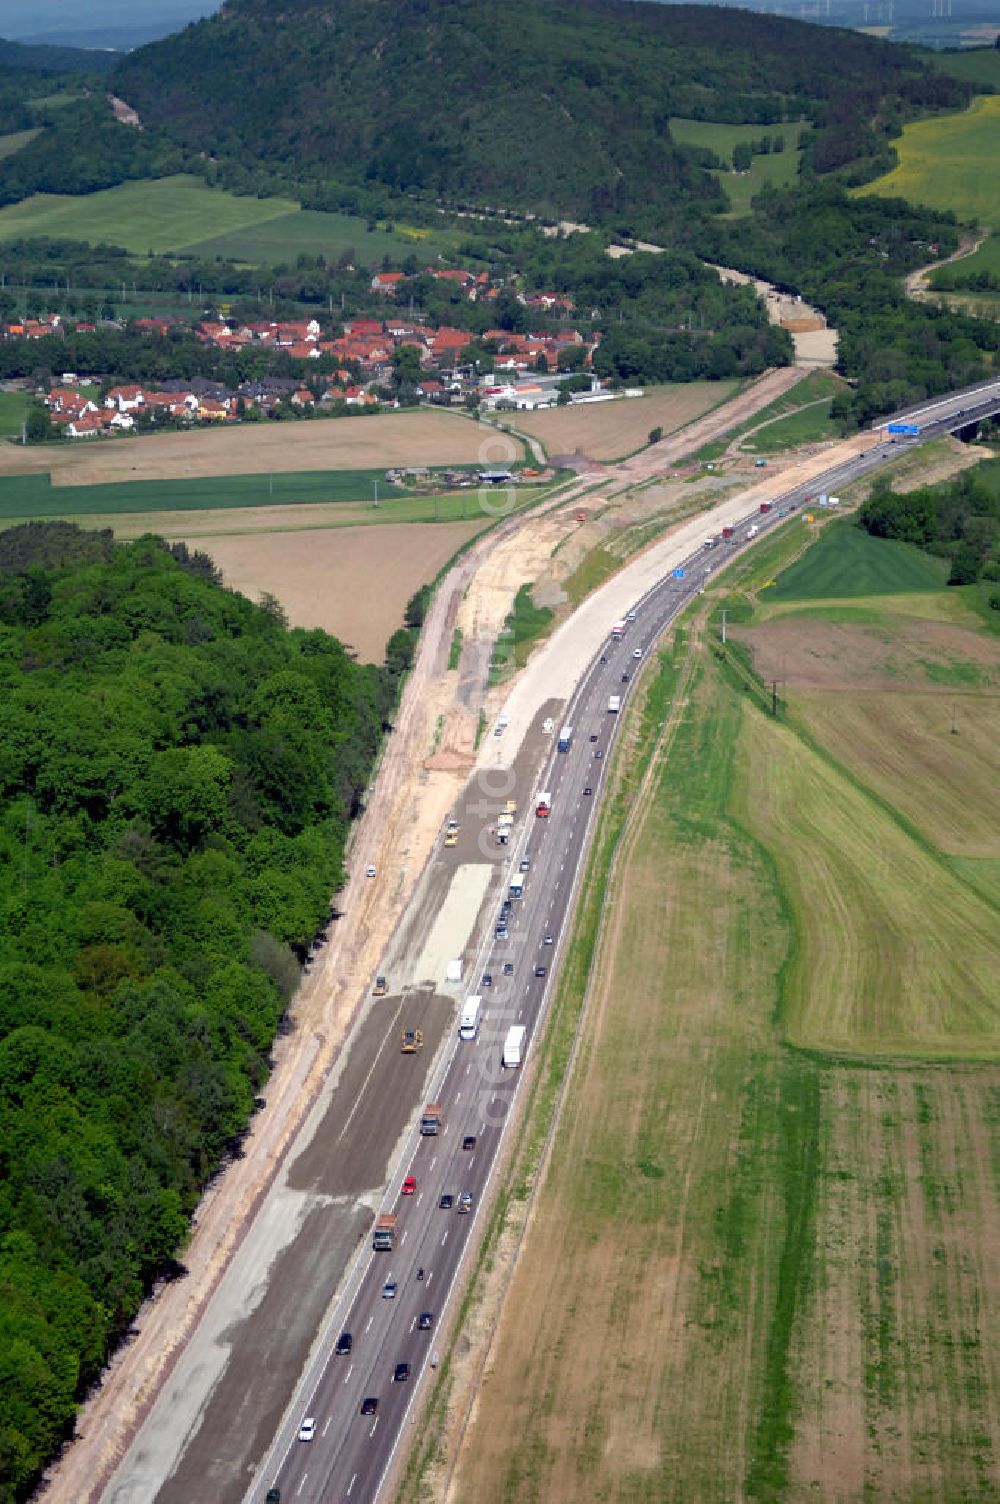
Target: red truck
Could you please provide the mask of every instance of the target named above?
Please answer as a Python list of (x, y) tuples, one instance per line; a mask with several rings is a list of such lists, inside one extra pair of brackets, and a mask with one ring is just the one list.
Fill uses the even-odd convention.
[(724, 526), (722, 529), (722, 538), (726, 541), (732, 540), (735, 535), (735, 529), (731, 526)]
[(772, 502), (768, 501), (760, 503), (759, 510), (762, 515), (770, 512), (772, 508)]

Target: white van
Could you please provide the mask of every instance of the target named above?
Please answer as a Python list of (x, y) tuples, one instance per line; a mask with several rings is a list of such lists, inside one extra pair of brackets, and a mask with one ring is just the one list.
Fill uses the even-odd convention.
[(505, 1069), (518, 1067), (523, 1063), (524, 1045), (527, 1029), (522, 1025), (514, 1025), (508, 1031), (503, 1048), (501, 1066)]

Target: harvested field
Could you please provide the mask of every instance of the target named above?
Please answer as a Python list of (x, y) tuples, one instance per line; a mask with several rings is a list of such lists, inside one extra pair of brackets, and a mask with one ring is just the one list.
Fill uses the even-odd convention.
[(652, 429), (659, 427), (667, 434), (672, 433), (728, 399), (738, 387), (731, 381), (689, 383), (650, 389), (644, 397), (593, 404), (583, 404), (550, 411), (515, 414), (515, 428), (539, 437), (550, 455), (568, 454), (577, 450), (596, 460), (613, 460), (621, 458), (644, 446)]
[(461, 523), (343, 527), (287, 533), (275, 532), (213, 535), (196, 532), (186, 537), (190, 545), (207, 551), (223, 571), (225, 584), (256, 600), (265, 592), (276, 596), (293, 627), (322, 627), (353, 648), (361, 661), (382, 662), (387, 639), (403, 624), (403, 608), (419, 587), (432, 581), (458, 547), (488, 524), (487, 518)]
[[(76, 446), (70, 444), (37, 447), (0, 446), (0, 476), (51, 472), (53, 485), (77, 486), (115, 482), (321, 470), (362, 470), (371, 468), (492, 462), (484, 447), (490, 438), (481, 427), (459, 415), (434, 408), (364, 417), (280, 423), (245, 424), (222, 429), (175, 432)], [(510, 445), (509, 437), (493, 441)]]
[[(750, 645), (756, 670), (767, 683), (777, 679), (784, 690), (799, 693), (877, 689), (891, 694), (908, 688), (951, 695), (957, 690), (979, 689), (1000, 695), (1000, 640), (944, 620), (924, 620), (905, 614), (897, 616), (881, 611), (885, 598), (873, 598), (871, 615), (867, 620), (863, 602), (845, 602), (836, 619), (829, 619), (824, 612), (781, 615), (755, 627), (733, 629), (732, 635)], [(916, 597), (905, 597), (910, 610)]]
[[(872, 826), (871, 845), (904, 835), (849, 783), (734, 689), (704, 654), (691, 690), (678, 694), (681, 719), (607, 892), (603, 941), (592, 975), (585, 1035), (448, 1492), (449, 1504), (560, 1504), (729, 1499), (846, 1501), (998, 1498), (1000, 1435), (1000, 1215), (995, 1204), (995, 1112), (1000, 1072), (992, 1065), (853, 1065), (786, 1049), (776, 1028), (776, 1001), (807, 946), (833, 933), (865, 971), (888, 945), (887, 985), (909, 937), (929, 960), (928, 907), (949, 907), (946, 864), (934, 866), (934, 902), (903, 915), (917, 845), (892, 847), (872, 889), (859, 894), (872, 854), (841, 840), (840, 886), (824, 884), (822, 904), (797, 879), (827, 859), (830, 819)], [(968, 957), (967, 905), (952, 918), (953, 969), (936, 1039), (945, 1055), (958, 1051), (971, 1021), (957, 991), (983, 984), (958, 959)], [(863, 1017), (856, 1042), (898, 1042), (899, 1024), (880, 1003)], [(925, 1025), (929, 1000), (907, 978), (907, 1028)], [(809, 813), (790, 843), (780, 800)], [(824, 986), (824, 957), (812, 957), (810, 976)], [(997, 976), (995, 910), (988, 939)], [(818, 1024), (812, 991), (801, 1017)], [(899, 862), (898, 892), (882, 892)]]
[(1000, 947), (997, 911), (956, 876), (948, 864), (906, 833), (880, 804), (783, 726), (757, 715), (746, 720), (738, 754), (746, 775), (738, 814), (757, 839), (767, 844), (796, 919), (796, 945), (782, 984), (781, 1021), (788, 1040), (805, 1047), (855, 1056), (992, 1058), (1000, 1054), (1000, 991), (997, 986)]

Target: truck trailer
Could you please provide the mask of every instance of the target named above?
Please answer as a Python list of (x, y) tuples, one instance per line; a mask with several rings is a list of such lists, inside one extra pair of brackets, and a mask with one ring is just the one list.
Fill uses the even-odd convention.
[(441, 1103), (431, 1103), (426, 1105), (420, 1121), (420, 1135), (425, 1136), (436, 1136), (441, 1128), (443, 1117), (443, 1109)]
[(559, 734), (557, 745), (557, 750), (562, 753), (569, 752), (573, 731), (572, 726), (568, 725), (562, 728)]
[(538, 793), (536, 800), (536, 817), (542, 818), (546, 818), (550, 815), (551, 807), (551, 793), (548, 791), (542, 791)]
[(609, 696), (608, 709), (608, 714), (616, 714), (620, 711), (621, 703), (621, 697), (618, 695)]

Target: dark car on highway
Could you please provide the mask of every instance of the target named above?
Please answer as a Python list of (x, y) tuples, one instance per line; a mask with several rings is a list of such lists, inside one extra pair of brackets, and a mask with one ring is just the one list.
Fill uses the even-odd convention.
[(410, 1374), (410, 1364), (406, 1362), (400, 1362), (395, 1365), (393, 1376), (393, 1382), (399, 1383), (408, 1381)]
[(476, 1145), (476, 1135), (467, 1135), (463, 1138), (462, 1147), (463, 1151), (471, 1151), (475, 1149)]
[(534, 971), (535, 978), (543, 978), (546, 974), (546, 969), (545, 965), (540, 964), (535, 966)]
[(360, 1412), (362, 1416), (373, 1415), (377, 1413), (379, 1401), (377, 1397), (371, 1396), (367, 1396), (362, 1401)]
[(418, 1319), (417, 1326), (419, 1330), (431, 1330), (433, 1323), (433, 1314), (429, 1312), (423, 1312)]
[(449, 1193), (445, 1193), (440, 1197), (439, 1204), (439, 1208), (447, 1210), (452, 1209), (454, 1203), (454, 1199), (453, 1195)]
[(341, 1355), (346, 1355), (351, 1353), (353, 1344), (353, 1339), (350, 1332), (345, 1331), (338, 1337), (335, 1349), (336, 1354)]

